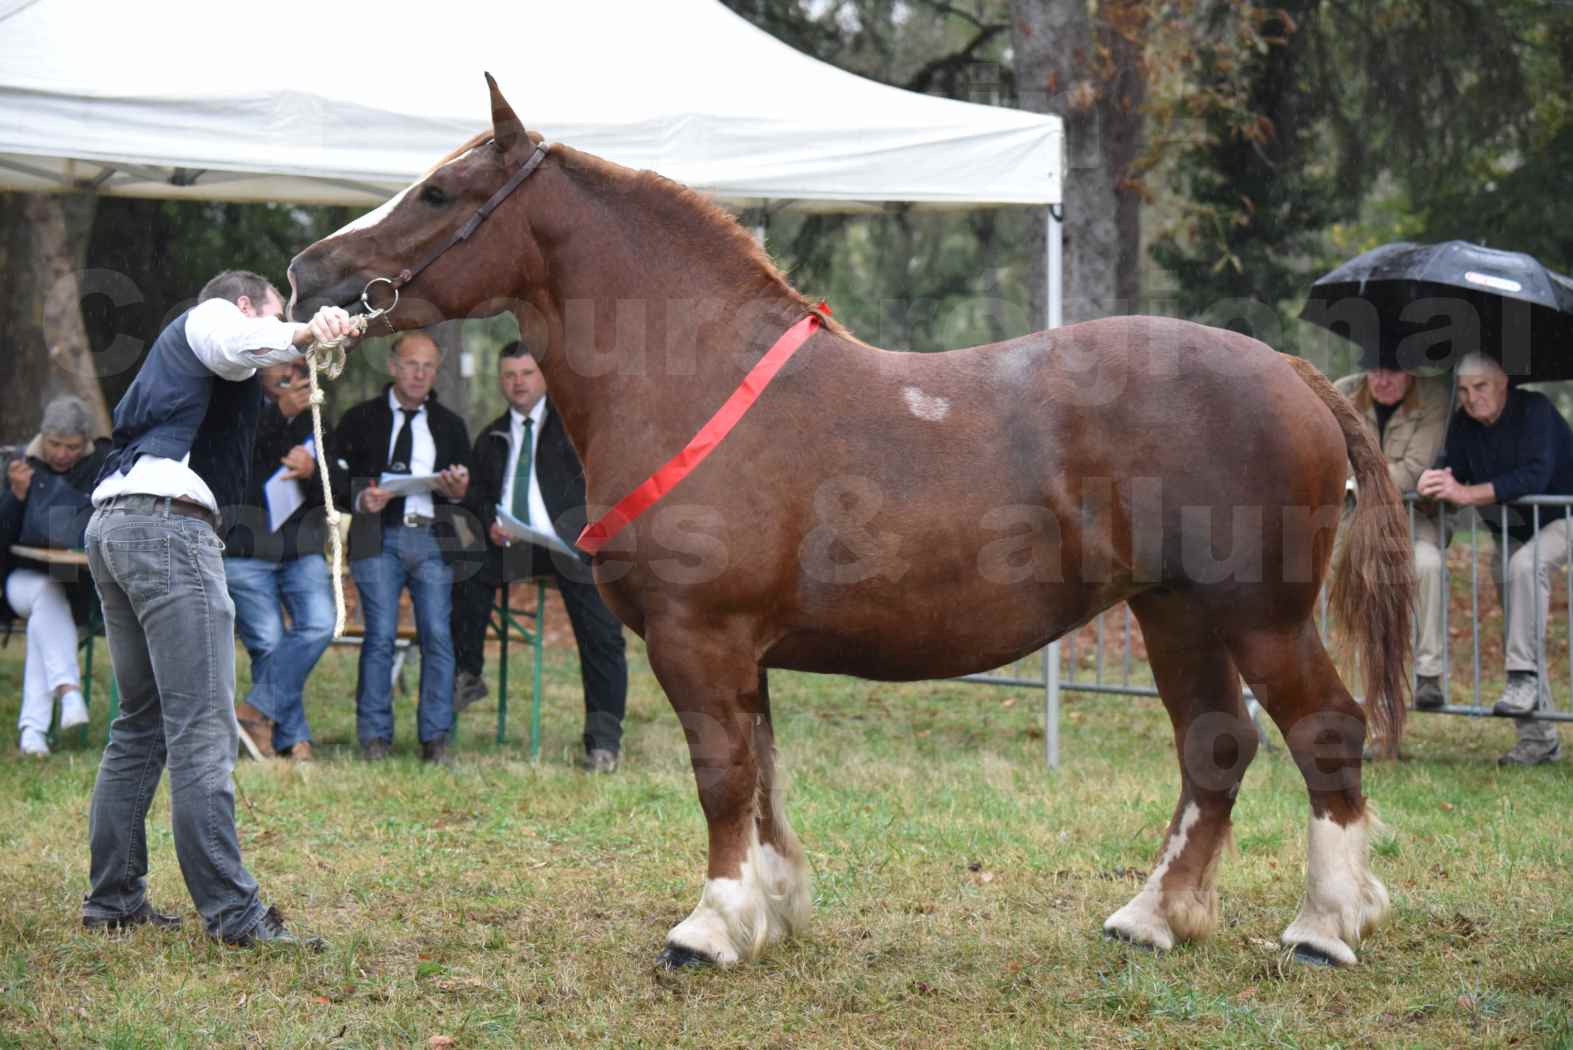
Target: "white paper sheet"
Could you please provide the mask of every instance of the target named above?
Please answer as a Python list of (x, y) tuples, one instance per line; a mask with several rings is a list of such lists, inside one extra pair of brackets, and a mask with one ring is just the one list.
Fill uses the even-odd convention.
[(440, 474), (422, 474), (418, 475), (383, 473), (378, 482), (379, 487), (396, 496), (402, 496), (433, 491), (437, 488)]
[[(290, 468), (282, 466), (263, 484), (263, 495), (268, 515), (270, 532), (277, 532), (281, 527), (305, 502), (306, 491), (302, 479), (284, 477)], [(314, 439), (308, 439), (304, 446), (314, 455)]]
[(511, 538), (534, 544), (576, 558), (578, 554), (562, 542), (556, 534), (537, 529), (519, 520), (500, 505), (497, 508), (497, 523), (500, 529)]

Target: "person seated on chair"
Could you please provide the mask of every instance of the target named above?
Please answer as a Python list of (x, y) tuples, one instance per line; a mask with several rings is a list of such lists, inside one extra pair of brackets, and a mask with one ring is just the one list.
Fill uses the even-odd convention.
[(93, 439), (93, 416), (86, 402), (68, 395), (47, 404), (38, 435), (27, 446), (24, 456), (7, 464), (7, 483), (0, 495), (0, 575), (4, 581), (0, 612), (29, 620), (20, 717), (20, 752), (41, 758), (50, 754), (46, 739), (57, 699), (60, 705), (60, 729), (84, 725), (89, 718), (82, 692), (77, 656), (77, 624), (87, 620), (92, 582), (87, 572), (78, 570), (75, 582), (62, 583), (45, 564), (10, 554), (12, 545), (81, 550), (84, 545), (84, 531), (92, 510), (90, 495), (110, 443), (107, 438)]
[[(1513, 388), (1501, 366), (1485, 354), (1471, 353), (1456, 366), (1456, 383), (1461, 404), (1452, 421), (1438, 466), (1423, 473), (1418, 486), (1422, 495), (1460, 506), (1488, 507), (1532, 495), (1573, 495), (1573, 432), (1549, 399), (1540, 393)], [(1507, 684), (1492, 713), (1517, 718), (1518, 744), (1498, 759), (1500, 764), (1532, 765), (1560, 759), (1560, 740), (1553, 723), (1530, 717), (1539, 705), (1541, 689), (1538, 652), (1548, 620), (1551, 571), (1567, 563), (1568, 521), (1557, 508), (1543, 510), (1538, 535), (1528, 509), (1502, 507), (1500, 515), (1493, 509), (1482, 514), (1498, 531), (1498, 542), (1505, 544), (1509, 555), (1506, 581), (1502, 577), (1501, 558), (1492, 558), (1492, 573), (1505, 608)]]
[[(421, 652), (420, 697), (416, 714), (423, 761), (449, 765), (448, 738), (453, 726), (454, 659), (450, 627), (453, 573), (450, 561), (457, 549), (454, 522), (469, 483), (469, 438), (463, 419), (437, 402), (433, 388), (443, 354), (431, 335), (411, 330), (395, 339), (387, 363), (393, 381), (382, 394), (347, 410), (338, 425), (334, 446), (349, 469), (353, 514), (348, 552), (365, 625), (356, 689), (357, 733), (365, 760), (386, 759), (393, 740), (392, 676), (401, 592), (408, 585), (415, 613)], [(434, 488), (399, 496), (379, 484), (386, 474), (436, 475)]]
[[(1343, 377), (1334, 384), (1365, 417), (1385, 457), (1391, 479), (1400, 493), (1415, 491), (1421, 474), (1435, 461), (1442, 445), (1449, 411), (1450, 387), (1445, 376), (1417, 376), (1401, 370), (1377, 368)], [(1444, 706), (1442, 683), (1444, 652), (1442, 621), (1442, 561), (1441, 524), (1434, 504), (1423, 504), (1417, 507), (1413, 519), (1414, 566), (1418, 584), (1418, 639), (1415, 658), (1416, 685), (1415, 706), (1422, 709), (1435, 709)]]
[(512, 541), (496, 522), (499, 504), (519, 520), (555, 534), (570, 548), (585, 520), (585, 486), (581, 466), (560, 419), (546, 395), (546, 382), (528, 348), (518, 340), (502, 347), (499, 358), (499, 384), (510, 409), (480, 432), (473, 453), (474, 472), (466, 504), (486, 529), (486, 549), (480, 569), (457, 584), (454, 617), (461, 692), (471, 700), (486, 693), (482, 678), (484, 633), (498, 587), (516, 579), (551, 575), (559, 589), (577, 641), (586, 706), (583, 766), (591, 772), (613, 773), (618, 765), (627, 689), (627, 668), (623, 630), (595, 587), (586, 556), (569, 557), (526, 542)]
[[(311, 760), (311, 735), (303, 703), (304, 683), (332, 640), (335, 615), (329, 571), (323, 552), (327, 539), (326, 515), (314, 451), (309, 375), (302, 362), (269, 366), (257, 372), (266, 402), (258, 419), (250, 481), (241, 507), (225, 509), (225, 574), (236, 607), (236, 629), (252, 661), (252, 689), (235, 707), (239, 724), (262, 756), (283, 755), (294, 761)], [(347, 475), (330, 470), (335, 491), (347, 492)], [(288, 515), (274, 528), (274, 515)], [(287, 628), (283, 610), (290, 612)]]

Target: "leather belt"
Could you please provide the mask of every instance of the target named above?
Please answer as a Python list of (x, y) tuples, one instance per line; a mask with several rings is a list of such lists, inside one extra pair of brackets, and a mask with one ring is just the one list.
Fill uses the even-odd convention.
[(402, 523), (403, 527), (429, 527), (434, 524), (435, 518), (431, 516), (407, 513), (403, 516)]
[(219, 516), (200, 503), (179, 498), (146, 494), (126, 494), (113, 497), (100, 509), (107, 511), (112, 510), (153, 515), (173, 515), (192, 518), (206, 523), (217, 532), (220, 525)]

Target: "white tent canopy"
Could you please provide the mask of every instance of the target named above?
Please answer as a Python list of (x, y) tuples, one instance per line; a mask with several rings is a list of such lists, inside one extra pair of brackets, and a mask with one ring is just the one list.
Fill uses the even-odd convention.
[(40, 191), (84, 186), (105, 195), (372, 205), (406, 185), (450, 149), (490, 123), (483, 70), (492, 72), (523, 122), (546, 136), (634, 168), (648, 168), (728, 201), (787, 199), (815, 202), (909, 201), (942, 206), (1058, 204), (1062, 190), (1062, 124), (1058, 117), (936, 98), (880, 85), (800, 54), (710, 0), (575, 0), (569, 3), (425, 3), (337, 4), (329, 0), (284, 0), (260, 6), (216, 5), (207, 0), (88, 4), (75, 0), (0, 0), (0, 189)]

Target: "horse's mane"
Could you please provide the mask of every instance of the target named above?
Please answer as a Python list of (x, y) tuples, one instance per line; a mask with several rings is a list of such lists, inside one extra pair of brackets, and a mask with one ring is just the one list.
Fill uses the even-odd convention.
[(492, 139), (494, 134), (488, 130), (476, 134), (432, 164), (416, 181), (417, 183), (427, 178), (439, 168), (479, 145)]
[[(731, 214), (695, 190), (650, 170), (634, 171), (575, 149), (572, 153), (576, 168), (597, 178), (619, 182), (625, 192), (641, 195), (645, 201), (658, 207), (673, 208), (682, 212), (688, 235), (713, 244), (717, 253), (733, 256), (755, 275), (762, 289), (777, 292), (809, 313), (817, 312), (820, 304), (811, 301), (793, 287), (757, 241)], [(832, 317), (823, 317), (825, 328), (851, 339), (850, 333)]]

